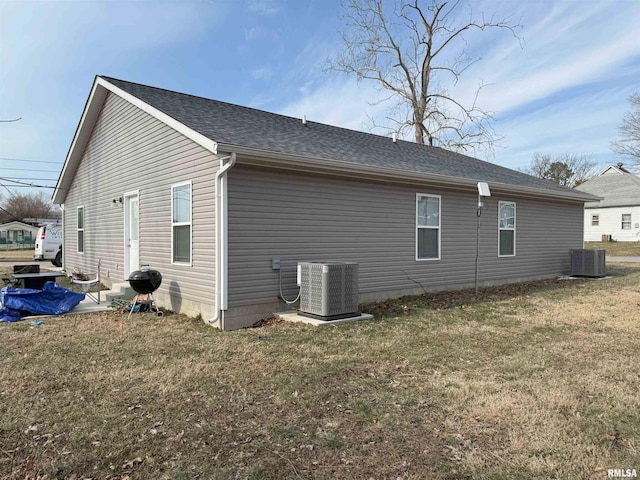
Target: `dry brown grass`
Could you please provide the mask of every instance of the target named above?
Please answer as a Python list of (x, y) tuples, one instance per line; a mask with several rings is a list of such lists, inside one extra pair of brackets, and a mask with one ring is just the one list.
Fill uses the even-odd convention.
[(585, 248), (596, 249), (605, 249), (608, 256), (640, 256), (640, 242), (585, 242)]
[(135, 314), (129, 322), (122, 314), (58, 317), (32, 329), (27, 322), (0, 326), (0, 478), (24, 479), (47, 475), (51, 478), (142, 479), (178, 479), (387, 478), (418, 479), (607, 478), (606, 468), (640, 468), (640, 374), (636, 365), (640, 342), (640, 265), (608, 266), (615, 279), (532, 284), (524, 287), (483, 291), (484, 301), (474, 303), (466, 292), (428, 297), (407, 298), (378, 307), (376, 321), (320, 328), (288, 323), (224, 334), (192, 319), (174, 315), (159, 319), (147, 314)]
[[(25, 250), (6, 250), (0, 247), (0, 259), (10, 261), (33, 261), (34, 256), (34, 252), (33, 248)], [(51, 263), (47, 261), (48, 265)]]

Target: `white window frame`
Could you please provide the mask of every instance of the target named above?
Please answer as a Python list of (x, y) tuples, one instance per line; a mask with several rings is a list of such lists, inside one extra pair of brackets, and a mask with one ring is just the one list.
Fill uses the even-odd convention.
[[(86, 211), (84, 206), (77, 206), (76, 213), (77, 213), (76, 218), (76, 227), (77, 231), (76, 240), (76, 249), (78, 254), (84, 254), (85, 250), (86, 236), (85, 237), (86, 225)], [(79, 213), (82, 209), (82, 217), (83, 221), (82, 224), (82, 228), (79, 227), (79, 220), (80, 216)], [(79, 240), (80, 232), (82, 232), (82, 250), (80, 250), (80, 244)]]
[[(171, 185), (171, 264), (175, 265), (192, 266), (193, 252), (193, 220), (192, 216), (193, 210), (192, 202), (193, 196), (193, 188), (191, 180)], [(174, 250), (174, 227), (181, 226), (186, 226), (188, 225), (190, 229), (189, 249), (190, 247), (189, 258), (188, 262), (175, 261)], [(189, 222), (174, 222), (174, 192), (176, 188), (181, 187), (187, 185), (189, 186)]]
[[(442, 230), (441, 215), (442, 204), (441, 195), (420, 193), (416, 193), (415, 208), (415, 257), (416, 261), (436, 261), (441, 260), (441, 234)], [(438, 229), (438, 253), (437, 257), (429, 258), (420, 258), (418, 250), (419, 241), (418, 237), (419, 229)], [(418, 220), (418, 207), (420, 198), (425, 198), (423, 197), (434, 198), (438, 198), (438, 226), (420, 226)]]
[(592, 214), (591, 217), (591, 226), (599, 226), (599, 214)]
[[(621, 230), (631, 230), (632, 224), (632, 216), (629, 212), (625, 214), (621, 214)], [(628, 221), (625, 221), (625, 216), (628, 216)], [(629, 224), (627, 228), (625, 228), (625, 224)]]
[[(516, 243), (517, 231), (517, 211), (516, 202), (510, 201), (498, 201), (498, 257), (508, 258), (509, 257), (516, 257), (516, 249), (517, 241)], [(513, 231), (513, 254), (507, 255), (500, 255), (501, 248), (500, 239), (500, 231)], [(501, 228), (500, 223), (500, 214), (502, 205), (509, 205), (513, 207), (513, 211), (514, 221), (513, 228)]]

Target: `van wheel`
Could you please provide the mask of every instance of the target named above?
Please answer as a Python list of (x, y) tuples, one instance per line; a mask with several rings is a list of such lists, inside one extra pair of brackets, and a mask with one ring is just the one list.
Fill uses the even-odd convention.
[(62, 253), (59, 251), (56, 255), (55, 259), (51, 261), (52, 264), (57, 267), (61, 267), (62, 265)]

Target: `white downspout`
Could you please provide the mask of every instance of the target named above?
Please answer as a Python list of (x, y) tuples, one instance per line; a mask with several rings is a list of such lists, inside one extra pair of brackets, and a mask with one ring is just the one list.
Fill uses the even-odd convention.
[(225, 173), (236, 164), (236, 153), (231, 153), (230, 155), (220, 159), (220, 167), (215, 176), (215, 190), (216, 194), (215, 211), (215, 304), (214, 316), (207, 323), (212, 324), (220, 320), (220, 329), (224, 330), (223, 319), (221, 316), (221, 310), (227, 310), (227, 179)]
[(65, 235), (66, 231), (65, 226), (65, 204), (63, 203), (64, 204), (60, 204), (61, 214), (62, 236), (62, 259), (61, 257), (63, 271), (66, 271), (65, 253), (65, 249), (64, 247), (66, 243), (65, 240)]

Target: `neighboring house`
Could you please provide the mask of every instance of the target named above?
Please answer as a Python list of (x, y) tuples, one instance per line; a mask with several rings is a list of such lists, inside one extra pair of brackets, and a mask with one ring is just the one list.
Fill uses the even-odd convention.
[(36, 235), (39, 228), (19, 221), (13, 221), (4, 224), (0, 224), (0, 243), (6, 244), (7, 243), (34, 243)]
[[(583, 204), (595, 197), (486, 162), (437, 148), (332, 126), (105, 77), (96, 77), (54, 193), (54, 202), (64, 206), (64, 267), (91, 270), (101, 258), (103, 280), (108, 284), (123, 281), (143, 263), (161, 271), (164, 281), (155, 296), (161, 306), (208, 320), (223, 329), (243, 328), (286, 307), (279, 299), (279, 274), (285, 298), (296, 297), (296, 262), (306, 260), (358, 261), (360, 301), (364, 302), (431, 291), (469, 287), (474, 285), (477, 221), (478, 181), (488, 182), (491, 191), (481, 215), (479, 275), (480, 286), (552, 277), (569, 271), (569, 249), (583, 247)], [(280, 258), (282, 270), (272, 269), (272, 259)]]
[(607, 239), (614, 241), (640, 241), (640, 179), (624, 168), (621, 162), (616, 165), (610, 165), (595, 177), (578, 186), (576, 190), (594, 195), (602, 199), (586, 203), (584, 211), (584, 241), (603, 241)]

